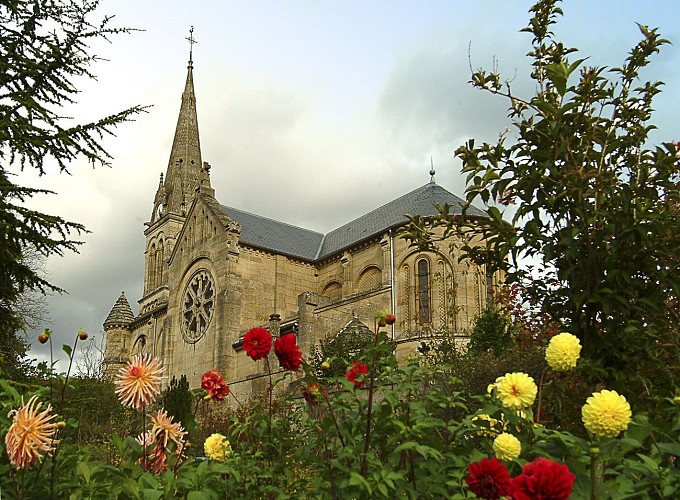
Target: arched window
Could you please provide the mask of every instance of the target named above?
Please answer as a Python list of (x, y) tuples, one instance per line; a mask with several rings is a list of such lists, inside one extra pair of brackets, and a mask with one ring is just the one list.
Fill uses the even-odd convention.
[(374, 266), (370, 266), (362, 272), (359, 278), (357, 286), (357, 293), (361, 293), (376, 289), (381, 287), (382, 283), (382, 271), (378, 267)]
[(163, 283), (164, 279), (165, 266), (164, 263), (164, 249), (163, 240), (161, 239), (158, 246), (157, 250), (156, 259), (156, 263), (157, 267), (156, 274), (157, 277), (155, 287), (159, 286)]
[(132, 355), (140, 354), (146, 353), (146, 336), (144, 335), (140, 335), (135, 341), (133, 345), (132, 351)]
[(342, 285), (336, 281), (332, 281), (326, 285), (323, 291), (322, 290), (322, 295), (328, 297), (334, 301), (342, 299)]
[(417, 261), (416, 272), (416, 288), (418, 315), (418, 318), (421, 325), (428, 324), (431, 322), (430, 303), (430, 272), (428, 260), (423, 258)]
[(154, 289), (156, 285), (156, 281), (157, 261), (156, 246), (154, 242), (151, 246), (149, 253), (149, 260), (147, 281), (148, 285), (148, 290), (150, 291)]

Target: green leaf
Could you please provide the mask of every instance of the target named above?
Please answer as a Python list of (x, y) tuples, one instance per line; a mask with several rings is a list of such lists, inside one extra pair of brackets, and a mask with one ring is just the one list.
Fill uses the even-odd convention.
[(79, 461), (76, 467), (76, 473), (83, 477), (86, 483), (89, 483), (91, 474), (90, 468), (87, 462), (83, 461)]
[(362, 486), (369, 495), (373, 492), (369, 484), (364, 477), (356, 472), (351, 472), (351, 475), (348, 484), (354, 486)]
[(69, 346), (65, 344), (63, 344), (62, 349), (67, 355), (70, 358), (72, 354), (72, 348)]

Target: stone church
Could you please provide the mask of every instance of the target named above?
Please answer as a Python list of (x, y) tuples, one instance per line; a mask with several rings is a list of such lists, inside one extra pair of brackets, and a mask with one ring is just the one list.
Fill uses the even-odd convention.
[[(135, 315), (124, 293), (118, 298), (103, 325), (106, 333), (104, 372), (112, 375), (138, 351), (149, 352), (162, 359), (168, 380), (173, 376), (186, 375), (191, 387), (199, 387), (201, 374), (216, 367), (237, 395), (246, 397), (263, 384), (264, 361), (252, 362), (242, 349), (242, 336), (254, 326), (266, 326), (274, 335), (293, 330), (304, 354), (308, 355), (321, 338), (343, 333), (349, 325), (366, 325), (372, 329), (377, 310), (393, 311), (398, 320), (389, 333), (396, 342), (399, 356), (414, 354), (417, 346), (442, 330), (464, 336), (473, 318), (483, 310), (494, 279), (484, 268), (458, 262), (454, 241), (442, 246), (442, 252), (420, 252), (398, 236), (398, 229), (407, 222), (405, 214), (428, 216), (438, 214), (434, 204), (448, 204), (459, 210), (462, 200), (434, 182), (434, 170), (427, 183), (326, 234), (319, 233), (220, 204), (210, 182), (210, 166), (201, 156), (191, 56), (178, 119), (165, 176), (161, 176), (144, 233), (146, 241), (143, 295), (138, 301), (139, 311)], [(471, 208), (468, 213), (483, 218), (484, 212)]]

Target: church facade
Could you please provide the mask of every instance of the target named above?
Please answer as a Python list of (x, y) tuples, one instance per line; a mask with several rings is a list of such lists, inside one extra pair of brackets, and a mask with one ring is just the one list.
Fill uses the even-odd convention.
[[(455, 241), (442, 247), (442, 252), (424, 252), (411, 248), (396, 232), (408, 222), (404, 214), (427, 216), (438, 214), (434, 204), (448, 204), (459, 210), (462, 200), (434, 182), (434, 171), (430, 182), (328, 233), (322, 234), (220, 204), (210, 182), (210, 165), (202, 160), (193, 81), (193, 63), (191, 57), (167, 171), (161, 178), (144, 232), (146, 238), (144, 286), (136, 315), (123, 292), (104, 322), (106, 341), (104, 372), (112, 375), (137, 352), (148, 352), (162, 359), (167, 377), (186, 375), (192, 388), (199, 387), (201, 374), (216, 367), (237, 395), (245, 397), (265, 386), (264, 361), (252, 362), (242, 349), (242, 336), (254, 326), (266, 326), (274, 335), (293, 330), (304, 354), (308, 355), (321, 338), (342, 333), (344, 326), (360, 322), (372, 328), (374, 315), (381, 310), (393, 311), (398, 320), (389, 333), (397, 343), (398, 355), (411, 354), (423, 339), (443, 330), (464, 336), (472, 319), (484, 309), (494, 278), (481, 267), (458, 262)], [(470, 208), (469, 215), (485, 217), (481, 211)]]

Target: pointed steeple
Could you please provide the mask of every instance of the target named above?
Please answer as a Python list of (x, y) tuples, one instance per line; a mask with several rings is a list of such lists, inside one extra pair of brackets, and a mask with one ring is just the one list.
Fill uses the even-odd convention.
[(182, 202), (189, 203), (194, 195), (196, 188), (200, 185), (202, 164), (193, 77), (193, 44), (197, 42), (193, 37), (193, 25), (188, 39), (190, 43), (190, 53), (187, 76), (171, 152), (165, 180), (166, 202), (165, 213), (170, 213), (182, 214)]
[(123, 291), (122, 292), (109, 314), (104, 323), (104, 331), (117, 327), (127, 327), (134, 318), (131, 308)]

